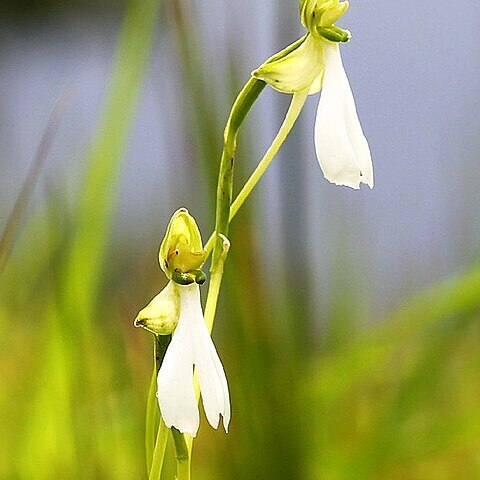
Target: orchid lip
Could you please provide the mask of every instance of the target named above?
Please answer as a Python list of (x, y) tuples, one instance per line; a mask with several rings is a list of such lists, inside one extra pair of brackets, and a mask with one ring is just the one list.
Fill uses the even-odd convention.
[(204, 320), (201, 306), (199, 286), (195, 283), (187, 286), (178, 286), (180, 297), (180, 317), (158, 374), (157, 382), (158, 390), (157, 395), (162, 416), (167, 426), (176, 428), (181, 432), (196, 436), (199, 426), (199, 412), (195, 393), (193, 372), (195, 367), (197, 373), (204, 410), (208, 421), (212, 427), (217, 428), (221, 414), (225, 430), (227, 432), (230, 418), (230, 401), (227, 381), (224, 370)]
[(315, 125), (315, 145), (318, 161), (326, 179), (335, 184), (358, 189), (363, 182), (373, 189), (373, 169), (370, 150), (359, 120), (352, 92), (343, 65), (338, 44), (332, 43), (325, 43), (325, 70), (320, 101), (318, 106)]

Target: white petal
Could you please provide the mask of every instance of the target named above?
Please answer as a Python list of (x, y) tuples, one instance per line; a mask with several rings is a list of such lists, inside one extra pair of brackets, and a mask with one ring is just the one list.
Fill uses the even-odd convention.
[(183, 433), (188, 433), (194, 437), (197, 433), (199, 425), (199, 413), (193, 385), (194, 342), (195, 338), (191, 333), (195, 329), (194, 314), (196, 306), (182, 293), (185, 287), (181, 287), (180, 292), (180, 298), (181, 304), (179, 321), (159, 371), (157, 380), (158, 390), (157, 395), (162, 416), (167, 426), (176, 428)]
[(228, 431), (228, 426), (230, 419), (230, 403), (228, 386), (224, 370), (204, 320), (203, 313), (201, 308), (199, 288), (198, 285), (192, 285), (181, 290), (191, 289), (185, 295), (191, 296), (191, 300), (196, 306), (194, 317), (195, 321), (195, 351), (194, 362), (198, 375), (203, 405), (208, 421), (213, 428), (217, 428), (219, 421), (219, 415), (223, 415), (223, 422), (225, 430)]
[(325, 68), (321, 98), (318, 107), (315, 128), (315, 143), (318, 160), (326, 178), (337, 185), (344, 185), (358, 189), (361, 182), (373, 187), (373, 170), (370, 152), (367, 141), (363, 133), (358, 117), (352, 92), (342, 62), (338, 43), (325, 42)]

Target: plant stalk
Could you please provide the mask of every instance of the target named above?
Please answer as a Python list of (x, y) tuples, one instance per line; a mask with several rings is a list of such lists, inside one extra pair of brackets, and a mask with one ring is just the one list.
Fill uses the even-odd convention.
[[(154, 367), (151, 380), (147, 405), (146, 428), (147, 471), (149, 471), (149, 480), (159, 480), (160, 478), (168, 437), (168, 429), (160, 415), (158, 403), (156, 395), (157, 377), (162, 362), (171, 339), (171, 336), (154, 335)], [(157, 432), (155, 439), (155, 430)]]
[[(256, 168), (240, 192), (235, 199), (229, 210), (229, 223), (233, 219), (240, 208), (248, 197), (263, 175), (283, 144), (294, 125), (304, 105), (308, 95), (308, 91), (293, 94), (290, 105), (284, 120), (275, 138)], [(209, 255), (214, 246), (216, 232), (213, 232), (205, 246), (205, 250)]]
[(176, 454), (177, 470), (177, 480), (190, 480), (191, 468), (190, 453), (187, 440), (186, 435), (181, 433), (180, 431), (173, 427), (171, 430), (174, 442)]
[[(267, 83), (252, 77), (248, 81), (238, 96), (232, 108), (224, 133), (224, 143), (220, 165), (217, 192), (216, 212), (215, 231), (218, 236), (221, 235), (228, 237), (228, 231), (230, 216), (230, 208), (232, 200), (233, 190), (233, 181), (234, 163), (238, 132), (246, 116), (264, 88)], [(211, 268), (212, 274), (218, 268), (223, 256), (223, 242), (221, 238), (217, 237), (218, 239), (214, 246)]]

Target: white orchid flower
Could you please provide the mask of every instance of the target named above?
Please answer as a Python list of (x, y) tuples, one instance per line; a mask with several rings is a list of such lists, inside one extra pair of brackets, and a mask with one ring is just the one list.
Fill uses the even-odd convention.
[(252, 74), (281, 92), (298, 94), (308, 92), (309, 95), (322, 91), (315, 122), (315, 145), (318, 161), (326, 179), (335, 184), (348, 186), (357, 190), (362, 182), (373, 188), (373, 169), (370, 150), (359, 120), (351, 88), (342, 63), (339, 42), (347, 42), (350, 38), (350, 33), (332, 25), (348, 9), (348, 2), (340, 2), (336, 0), (306, 0), (301, 4), (302, 22), (308, 29), (309, 33), (296, 42), (268, 60)]
[(187, 433), (195, 437), (199, 427), (199, 412), (195, 390), (194, 371), (197, 373), (203, 405), (207, 419), (212, 427), (217, 428), (222, 414), (224, 428), (227, 432), (230, 419), (230, 402), (228, 386), (224, 370), (204, 320), (201, 303), (199, 285), (206, 279), (200, 269), (205, 257), (198, 228), (195, 222), (186, 209), (180, 209), (173, 215), (160, 249), (159, 258), (162, 268), (171, 280), (167, 285), (138, 315), (134, 323), (158, 335), (172, 334), (172, 338), (164, 357), (157, 378), (157, 396), (163, 420), (169, 428), (174, 427), (183, 433)]

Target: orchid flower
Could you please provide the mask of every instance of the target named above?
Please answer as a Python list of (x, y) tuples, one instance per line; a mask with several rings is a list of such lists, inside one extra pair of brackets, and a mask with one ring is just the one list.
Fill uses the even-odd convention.
[(301, 21), (308, 30), (307, 34), (296, 42), (268, 60), (251, 74), (282, 92), (297, 94), (306, 92), (310, 95), (322, 91), (317, 110), (315, 126), (315, 145), (318, 161), (326, 179), (335, 184), (348, 186), (357, 190), (362, 182), (372, 188), (374, 183), (370, 150), (359, 121), (351, 88), (342, 63), (339, 44), (350, 40), (350, 32), (333, 25), (348, 9), (349, 3), (337, 0), (302, 0), (301, 5)]
[(197, 374), (203, 405), (207, 419), (212, 427), (217, 428), (222, 414), (224, 428), (227, 432), (230, 419), (230, 403), (228, 386), (224, 370), (204, 320), (201, 302), (199, 285), (205, 281), (205, 277), (200, 268), (205, 258), (199, 230), (195, 222), (186, 209), (180, 209), (173, 215), (160, 249), (159, 258), (161, 267), (171, 280), (167, 285), (138, 315), (135, 321), (135, 326), (140, 326), (158, 335), (172, 334), (171, 340), (158, 373), (157, 382), (157, 396), (162, 417), (167, 427), (174, 427), (183, 433), (187, 433), (195, 437), (199, 427), (199, 413), (194, 384), (194, 368)]

